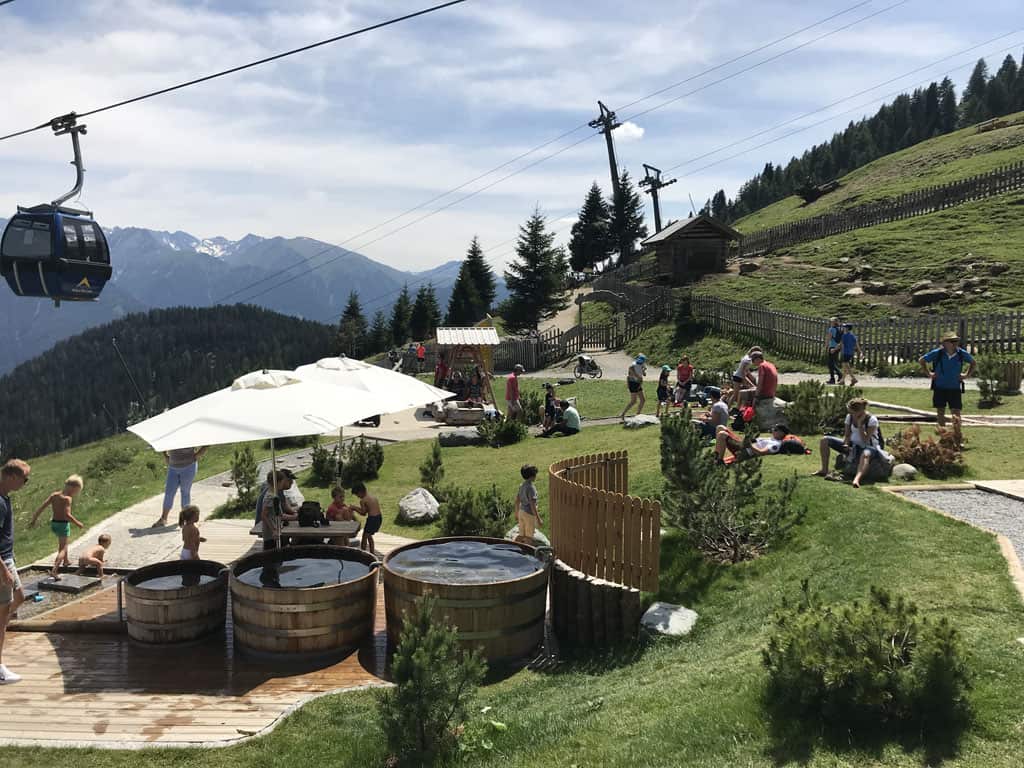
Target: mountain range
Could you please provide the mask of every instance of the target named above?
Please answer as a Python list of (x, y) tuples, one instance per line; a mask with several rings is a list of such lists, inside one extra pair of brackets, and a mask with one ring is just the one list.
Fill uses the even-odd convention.
[[(178, 306), (199, 307), (244, 302), (301, 318), (332, 324), (337, 321), (351, 291), (357, 291), (368, 321), (377, 310), (389, 311), (404, 284), (413, 295), (422, 284), (433, 283), (441, 310), (445, 310), (461, 261), (451, 261), (425, 272), (406, 272), (384, 265), (357, 253), (310, 238), (262, 237), (250, 234), (236, 241), (221, 237), (202, 239), (182, 231), (170, 232), (131, 227), (106, 229), (114, 273), (98, 302), (77, 304), (66, 303), (57, 309), (49, 300), (18, 298), (0, 284), (0, 316), (7, 331), (0, 361), (0, 376), (53, 346), (56, 342), (130, 313)], [(503, 280), (499, 280), (498, 301), (507, 296)]]

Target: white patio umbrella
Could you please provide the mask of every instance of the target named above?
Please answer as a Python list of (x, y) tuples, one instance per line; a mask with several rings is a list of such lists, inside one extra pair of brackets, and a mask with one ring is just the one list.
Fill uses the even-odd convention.
[(276, 498), (276, 461), (275, 438), (299, 436), (337, 430), (343, 426), (379, 413), (380, 399), (362, 390), (303, 379), (291, 371), (265, 370), (247, 374), (235, 380), (230, 387), (197, 398), (128, 428), (159, 451), (203, 445), (270, 439), (275, 481), (273, 490)]
[(372, 415), (393, 413), (442, 401), (455, 396), (455, 394), (428, 384), (416, 378), (357, 360), (342, 356), (321, 359), (314, 363), (298, 367), (294, 373), (304, 380), (357, 389), (380, 398), (380, 408)]

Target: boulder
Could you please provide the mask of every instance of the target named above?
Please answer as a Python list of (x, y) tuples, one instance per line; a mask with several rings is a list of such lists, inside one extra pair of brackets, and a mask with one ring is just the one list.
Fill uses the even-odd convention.
[(916, 478), (918, 471), (914, 466), (906, 463), (895, 464), (892, 470), (891, 479), (901, 481), (911, 481)]
[(439, 504), (430, 492), (423, 488), (417, 488), (404, 496), (399, 502), (399, 510), (398, 521), (407, 524), (419, 524), (433, 521), (439, 518)]
[(755, 409), (755, 416), (758, 427), (763, 431), (768, 431), (777, 424), (781, 424), (788, 425), (785, 409), (788, 405), (788, 402), (776, 397), (774, 400), (762, 400), (757, 403)]
[(850, 261), (849, 257), (842, 257), (838, 259), (838, 263), (841, 264), (848, 264)]
[(914, 291), (911, 295), (908, 304), (913, 307), (921, 307), (930, 305), (944, 300), (950, 297), (949, 292), (943, 289), (926, 289)]
[[(550, 547), (550, 540), (539, 530), (535, 530), (533, 537), (533, 546), (541, 546)], [(505, 538), (513, 541), (517, 539), (519, 535), (519, 526), (516, 525), (506, 533)]]
[(691, 632), (699, 615), (692, 610), (681, 606), (662, 602), (654, 602), (641, 617), (641, 626), (653, 633), (670, 636), (685, 636)]
[(659, 424), (660, 420), (655, 416), (647, 414), (641, 414), (625, 418), (623, 423), (626, 428), (632, 429), (636, 429)]
[(955, 286), (955, 290), (964, 291), (981, 286), (984, 282), (982, 278), (976, 277), (962, 278)]
[(859, 286), (855, 286), (847, 290), (843, 294), (843, 296), (850, 297), (862, 296), (865, 292), (863, 288)]
[(884, 282), (878, 281), (870, 281), (862, 284), (862, 286), (864, 293), (875, 295), (884, 295), (891, 292), (890, 286)]
[(923, 290), (930, 289), (934, 288), (934, 283), (930, 280), (922, 280), (916, 282), (910, 286), (909, 291), (912, 293)]
[(756, 271), (760, 269), (760, 263), (749, 261), (743, 261), (739, 263), (739, 275), (748, 274)]
[(1008, 271), (1011, 267), (1007, 264), (1002, 262), (994, 262), (987, 265), (988, 274), (994, 276), (1002, 274)]

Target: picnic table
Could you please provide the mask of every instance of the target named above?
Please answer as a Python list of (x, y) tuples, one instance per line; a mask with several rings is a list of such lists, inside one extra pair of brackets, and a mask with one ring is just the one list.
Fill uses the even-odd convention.
[[(341, 538), (347, 541), (358, 533), (362, 527), (358, 521), (332, 521), (327, 524), (322, 524), (318, 527), (301, 527), (294, 521), (290, 521), (288, 525), (283, 527), (281, 532), (282, 536), (295, 540), (307, 540), (319, 542), (327, 538)], [(262, 522), (258, 522), (248, 531), (252, 536), (262, 537)]]

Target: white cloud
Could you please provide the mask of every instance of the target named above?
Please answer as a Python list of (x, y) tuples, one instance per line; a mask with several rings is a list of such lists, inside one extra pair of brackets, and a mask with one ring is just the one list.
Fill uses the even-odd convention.
[(625, 121), (614, 132), (614, 137), (617, 142), (628, 143), (639, 141), (645, 134), (644, 128), (631, 121)]

